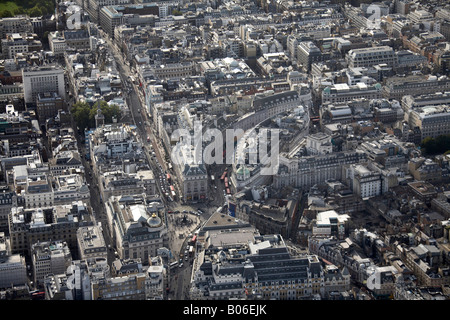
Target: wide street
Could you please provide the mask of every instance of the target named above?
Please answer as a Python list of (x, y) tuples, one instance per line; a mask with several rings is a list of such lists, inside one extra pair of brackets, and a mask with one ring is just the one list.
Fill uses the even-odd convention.
[[(180, 190), (174, 171), (169, 166), (169, 158), (166, 154), (160, 139), (155, 135), (156, 131), (153, 122), (146, 109), (141, 88), (130, 80), (130, 75), (136, 74), (124, 60), (117, 46), (113, 44), (107, 35), (101, 32), (103, 38), (109, 46), (114, 57), (124, 90), (127, 105), (130, 111), (131, 118), (137, 129), (137, 139), (141, 142), (148, 160), (154, 173), (157, 189), (166, 208), (169, 237), (169, 247), (173, 260), (179, 262), (178, 266), (169, 271), (168, 282), (169, 293), (167, 298), (177, 300), (186, 298), (191, 276), (193, 257), (186, 257), (185, 252), (188, 246), (188, 242), (205, 221), (225, 202), (223, 182), (219, 179), (226, 167), (225, 165), (220, 165), (209, 168), (209, 177), (215, 176), (214, 182), (210, 181), (209, 190), (210, 197), (207, 202), (192, 203), (186, 204), (179, 198)], [(96, 204), (95, 209), (101, 221), (106, 218), (100, 204)], [(170, 193), (169, 185), (174, 185), (177, 197), (173, 199), (168, 197)], [(91, 187), (91, 192), (97, 192), (95, 182), (92, 178)], [(167, 174), (171, 175), (171, 181), (167, 180)], [(197, 212), (200, 208), (202, 213)]]

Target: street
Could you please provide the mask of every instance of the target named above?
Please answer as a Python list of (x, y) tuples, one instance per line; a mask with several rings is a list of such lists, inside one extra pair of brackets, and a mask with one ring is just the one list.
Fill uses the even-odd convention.
[[(226, 166), (222, 165), (213, 167), (212, 173), (216, 178), (214, 182), (210, 182), (210, 194), (214, 195), (205, 203), (184, 204), (179, 197), (181, 191), (174, 172), (168, 166), (167, 156), (159, 138), (154, 135), (154, 123), (145, 110), (145, 105), (143, 101), (143, 95), (139, 86), (131, 81), (130, 77), (133, 73), (128, 64), (124, 62), (123, 58), (116, 45), (103, 33), (103, 38), (109, 46), (114, 57), (124, 90), (126, 102), (133, 122), (136, 127), (137, 139), (141, 142), (146, 156), (154, 175), (157, 189), (166, 208), (169, 237), (169, 248), (175, 260), (179, 263), (177, 267), (170, 270), (168, 281), (169, 294), (166, 298), (178, 300), (187, 298), (191, 275), (193, 257), (185, 255), (188, 242), (205, 221), (224, 203), (224, 190), (223, 183), (219, 179)], [(96, 182), (91, 176), (89, 164), (83, 158), (87, 170), (93, 202), (93, 207), (97, 217), (104, 227), (105, 242), (113, 244), (107, 229), (103, 205), (94, 195), (99, 193)], [(177, 198), (169, 198), (171, 184), (175, 189)], [(114, 259), (113, 249), (108, 260), (110, 264)], [(170, 173), (170, 181), (166, 175)], [(202, 213), (197, 212), (200, 208)]]

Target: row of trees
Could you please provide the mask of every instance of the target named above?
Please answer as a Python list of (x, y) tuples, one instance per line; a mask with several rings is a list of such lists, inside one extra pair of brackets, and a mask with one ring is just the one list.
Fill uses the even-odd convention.
[(2, 18), (9, 17), (13, 17), (17, 15), (26, 14), (32, 17), (37, 17), (45, 15), (53, 14), (55, 9), (55, 5), (54, 0), (18, 0), (12, 1), (17, 7), (14, 9), (5, 9), (0, 12), (0, 17)]
[(78, 102), (74, 104), (71, 109), (71, 112), (76, 123), (80, 130), (95, 128), (95, 116), (97, 113), (99, 103), (101, 111), (105, 118), (105, 123), (113, 123), (113, 116), (119, 121), (123, 113), (118, 105), (108, 105), (106, 101), (101, 100), (92, 105), (86, 102)]
[(430, 155), (443, 154), (450, 153), (450, 135), (441, 135), (435, 138), (428, 137), (423, 140), (421, 144), (422, 153), (426, 155)]

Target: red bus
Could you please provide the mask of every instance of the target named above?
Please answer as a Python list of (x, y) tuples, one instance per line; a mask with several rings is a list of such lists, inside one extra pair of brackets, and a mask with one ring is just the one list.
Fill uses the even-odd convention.
[(228, 183), (228, 179), (229, 178), (225, 177), (224, 178), (225, 183)]
[(197, 239), (197, 235), (194, 235), (190, 241), (187, 243), (191, 246), (195, 245)]
[(226, 172), (224, 172), (221, 177), (220, 180), (223, 181), (224, 180), (226, 176)]
[(320, 122), (320, 116), (315, 116), (317, 117), (310, 117), (310, 120), (314, 123)]
[(45, 299), (45, 292), (43, 291), (34, 291), (30, 293), (31, 295), (31, 299), (34, 300), (41, 300)]
[(174, 191), (174, 186), (172, 185), (170, 185), (170, 190), (173, 191)]
[(228, 188), (229, 187), (228, 182), (225, 182), (225, 188)]
[(227, 188), (226, 191), (227, 194), (231, 194), (231, 192), (229, 188)]
[(170, 181), (171, 178), (170, 173), (169, 175), (168, 172), (166, 176), (168, 181)]

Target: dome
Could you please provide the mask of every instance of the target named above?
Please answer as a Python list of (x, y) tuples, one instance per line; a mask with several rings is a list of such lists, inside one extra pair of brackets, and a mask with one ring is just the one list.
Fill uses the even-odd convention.
[(238, 168), (236, 172), (237, 177), (239, 180), (246, 179), (249, 175), (250, 177), (250, 173), (249, 169), (243, 166), (242, 166)]
[(157, 227), (161, 225), (161, 221), (162, 221), (154, 212), (151, 217), (147, 220), (148, 225), (151, 227)]

